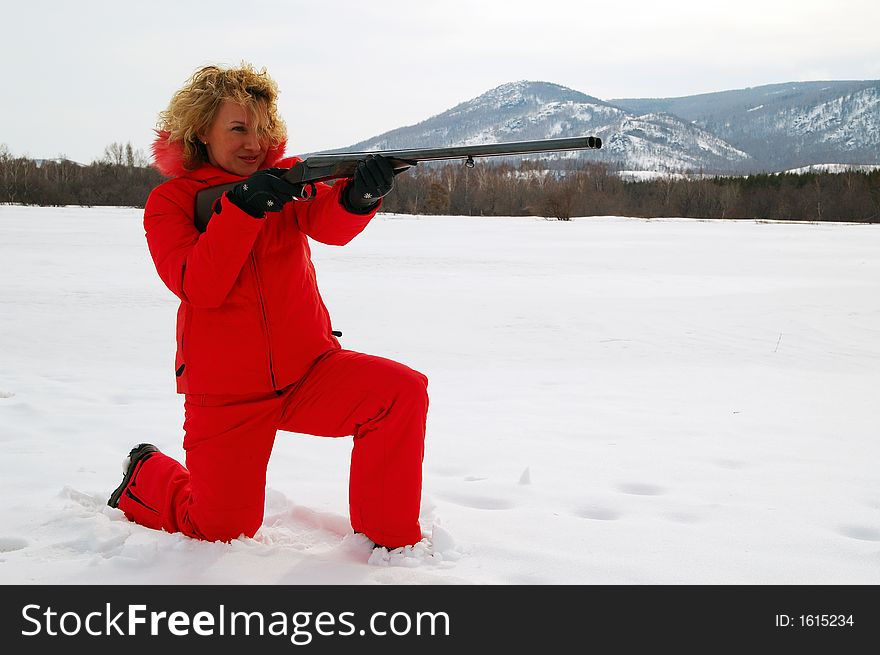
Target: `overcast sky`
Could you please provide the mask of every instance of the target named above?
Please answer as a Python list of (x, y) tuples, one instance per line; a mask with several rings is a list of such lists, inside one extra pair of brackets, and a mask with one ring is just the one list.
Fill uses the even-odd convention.
[(138, 2), (2, 0), (0, 140), (14, 154), (38, 158), (62, 155), (84, 163), (97, 159), (110, 142), (128, 142), (147, 151), (158, 114), (194, 70), (208, 63), (235, 64), (243, 60), (266, 68), (281, 86), (280, 108), (289, 130), (288, 154), (345, 146), (401, 126), (414, 124), (501, 84), (522, 79), (554, 82), (603, 99), (678, 96), (792, 81), (880, 79), (879, 0), (668, 0), (580, 1), (556, 0), (417, 0), (308, 2), (143, 0)]

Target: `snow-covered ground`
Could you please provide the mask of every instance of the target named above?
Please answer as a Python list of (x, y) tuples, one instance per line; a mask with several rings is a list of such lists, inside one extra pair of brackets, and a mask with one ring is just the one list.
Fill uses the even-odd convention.
[(879, 165), (859, 165), (849, 164), (830, 163), (826, 164), (816, 164), (808, 166), (786, 170), (785, 173), (796, 174), (823, 173), (842, 173), (850, 171), (868, 173), (880, 169)]
[(665, 219), (595, 218), (561, 222), (530, 218), (379, 217), (347, 248), (313, 247), (319, 281), (345, 347), (399, 359), (429, 375), (431, 396), (422, 519), (426, 540), (408, 553), (371, 552), (369, 543), (351, 533), (346, 512), (350, 442), (280, 432), (269, 468), (266, 520), (256, 538), (209, 544), (136, 526), (104, 503), (120, 479), (120, 461), (134, 443), (149, 441), (182, 458), (182, 399), (174, 393), (173, 356), (176, 301), (155, 275), (144, 241), (138, 209), (34, 208), (0, 205), (0, 583), (450, 583), (454, 584), (591, 583), (880, 583), (880, 489), (877, 393), (880, 378), (880, 226)]

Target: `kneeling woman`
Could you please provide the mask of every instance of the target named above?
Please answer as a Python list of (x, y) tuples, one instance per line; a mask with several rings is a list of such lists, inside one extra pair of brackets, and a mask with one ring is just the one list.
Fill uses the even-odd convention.
[[(326, 244), (345, 245), (365, 228), (394, 184), (392, 168), (384, 158), (371, 156), (360, 162), (354, 177), (331, 186), (319, 184), (313, 201), (292, 202), (296, 189), (279, 176), (298, 159), (282, 159), (286, 133), (276, 109), (277, 86), (266, 73), (244, 64), (238, 68), (204, 67), (195, 73), (162, 114), (153, 151), (157, 168), (171, 178), (153, 190), (146, 203), (144, 221), (147, 243), (160, 278), (179, 299), (175, 372), (178, 392), (185, 395), (185, 467), (149, 443), (132, 448), (123, 479), (107, 503), (141, 525), (214, 541), (254, 535), (262, 523), (267, 466), (277, 430), (331, 437), (353, 436), (349, 496), (351, 528), (389, 549), (420, 541), (419, 515), (427, 406), (427, 377), (397, 362), (342, 349), (332, 330), (330, 318), (318, 290), (307, 237)], [(216, 204), (206, 231), (200, 233), (194, 224), (195, 195), (204, 188), (238, 181)]]

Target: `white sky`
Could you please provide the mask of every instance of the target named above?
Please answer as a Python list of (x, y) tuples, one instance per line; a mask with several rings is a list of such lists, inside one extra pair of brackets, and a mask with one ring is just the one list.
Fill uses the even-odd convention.
[(398, 127), (414, 124), (501, 84), (522, 79), (554, 82), (600, 98), (678, 96), (774, 83), (811, 80), (880, 79), (880, 3), (875, 0), (743, 0), (710, 3), (705, 0), (602, 2), (555, 0), (336, 1), (331, 3), (268, 0), (193, 2), (154, 0), (146, 2), (0, 0), (0, 70), (2, 77), (0, 140), (15, 154), (49, 158), (63, 154), (84, 164), (100, 156), (108, 143), (132, 141), (133, 146), (147, 150), (158, 113), (193, 71), (207, 63), (235, 64), (244, 59), (268, 70), (281, 86), (280, 108), (290, 132), (289, 154), (348, 145)]

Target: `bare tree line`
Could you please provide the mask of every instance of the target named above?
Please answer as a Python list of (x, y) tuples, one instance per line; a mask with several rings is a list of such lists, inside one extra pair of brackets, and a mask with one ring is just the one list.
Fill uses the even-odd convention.
[(150, 165), (142, 151), (134, 149), (130, 144), (114, 143), (106, 147), (102, 157), (88, 165), (82, 165), (61, 157), (50, 160), (36, 160), (25, 157), (13, 157), (6, 146), (0, 145), (0, 202), (48, 206), (76, 205), (89, 206), (126, 206), (143, 207), (150, 190), (166, 179)]
[(576, 216), (628, 216), (649, 218), (667, 216), (722, 219), (726, 218), (831, 221), (880, 222), (880, 170), (869, 172), (851, 171), (840, 173), (761, 174), (745, 176), (667, 176), (651, 180), (627, 181), (604, 164), (580, 163), (561, 169), (548, 169), (541, 162), (522, 162), (519, 166), (479, 164), (473, 169), (458, 165), (419, 169), (397, 177), (394, 191), (385, 200), (384, 211), (413, 214), (458, 215), (543, 216), (566, 220)]
[[(645, 181), (627, 181), (604, 164), (578, 162), (558, 163), (527, 161), (494, 165), (482, 161), (471, 169), (460, 164), (422, 165), (396, 178), (395, 188), (385, 200), (383, 211), (408, 214), (491, 216), (541, 216), (565, 220), (578, 216), (618, 215), (650, 218), (665, 216), (723, 219), (731, 218), (830, 221), (880, 222), (880, 171), (832, 173), (762, 174), (742, 177), (670, 176)], [(86, 167), (63, 159), (41, 161), (13, 156), (0, 144), (0, 202), (39, 205), (131, 206), (143, 207), (149, 192), (166, 178), (148, 165), (147, 157), (127, 144), (109, 144), (102, 158)]]

